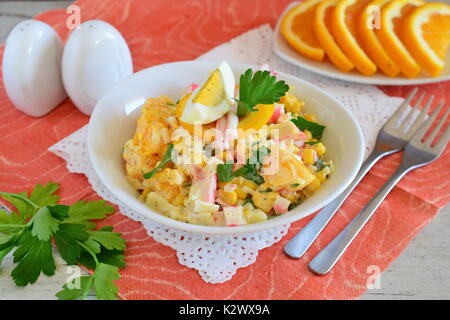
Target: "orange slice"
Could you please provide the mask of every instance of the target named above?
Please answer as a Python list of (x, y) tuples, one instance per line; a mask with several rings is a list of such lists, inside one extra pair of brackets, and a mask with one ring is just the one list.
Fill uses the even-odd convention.
[(299, 53), (311, 59), (318, 61), (322, 61), (324, 57), (325, 52), (316, 37), (313, 24), (314, 14), (316, 7), (322, 0), (307, 0), (289, 10), (282, 20), (280, 29), (283, 36), (290, 45)]
[(407, 17), (415, 8), (424, 4), (423, 0), (394, 0), (383, 7), (381, 11), (381, 28), (376, 29), (376, 33), (385, 50), (400, 69), (404, 75), (410, 78), (416, 77), (420, 71), (420, 67), (413, 57), (409, 52), (399, 37), (403, 19), (407, 19)]
[(329, 30), (331, 29), (331, 15), (335, 7), (339, 0), (327, 0), (323, 1), (317, 6), (314, 19), (314, 26), (317, 38), (324, 49), (327, 55), (334, 64), (342, 71), (347, 72), (353, 69), (354, 65), (344, 53), (335, 41), (332, 35)]
[(431, 76), (436, 77), (442, 72), (447, 50), (450, 43), (450, 6), (443, 3), (430, 3), (415, 9), (405, 20), (402, 25), (402, 38), (403, 42), (409, 51), (423, 69), (427, 71)]
[(361, 47), (358, 42), (356, 34), (356, 21), (355, 17), (359, 14), (360, 11), (370, 0), (340, 0), (337, 4), (332, 14), (331, 23), (332, 28), (331, 29), (333, 35), (339, 45), (347, 56), (353, 63), (358, 70), (364, 75), (369, 76), (376, 72), (377, 68), (376, 66), (366, 54)]
[(389, 0), (374, 0), (367, 4), (361, 11), (357, 24), (357, 32), (363, 48), (367, 54), (372, 60), (384, 73), (390, 77), (396, 77), (400, 71), (399, 67), (395, 63), (390, 57), (383, 47), (376, 34), (374, 29), (377, 29), (381, 27), (381, 8), (391, 1)]

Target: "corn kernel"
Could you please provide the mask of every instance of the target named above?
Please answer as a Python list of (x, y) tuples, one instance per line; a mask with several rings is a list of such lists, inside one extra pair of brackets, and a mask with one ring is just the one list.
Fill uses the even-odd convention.
[(312, 192), (313, 192), (317, 191), (320, 187), (321, 183), (320, 181), (317, 177), (317, 175), (312, 182), (307, 186), (307, 189)]
[(235, 192), (236, 192), (238, 198), (242, 200), (246, 198), (247, 197), (247, 193), (245, 192), (240, 188), (236, 188)]
[(320, 157), (324, 155), (326, 151), (326, 147), (322, 144), (324, 143), (319, 143), (313, 146), (313, 147), (319, 157)]
[(237, 203), (238, 197), (236, 192), (234, 191), (230, 192), (220, 192), (220, 199), (231, 205), (236, 205)]
[(267, 220), (267, 215), (262, 210), (258, 209), (254, 210), (250, 210), (246, 211), (244, 209), (244, 213), (247, 223), (249, 224), (261, 222), (263, 222)]
[(315, 163), (315, 150), (311, 149), (304, 149), (303, 151), (302, 158), (303, 160), (306, 164), (311, 165)]
[(316, 117), (314, 115), (310, 114), (307, 114), (303, 115), (303, 118), (307, 120), (307, 121), (314, 122), (316, 121)]

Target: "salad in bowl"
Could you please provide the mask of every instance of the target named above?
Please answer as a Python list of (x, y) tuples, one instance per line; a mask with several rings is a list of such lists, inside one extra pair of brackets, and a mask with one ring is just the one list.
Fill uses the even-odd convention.
[(138, 193), (138, 198), (154, 211), (175, 220), (196, 225), (234, 227), (263, 222), (286, 213), (299, 206), (322, 186), (335, 169), (334, 161), (326, 157), (327, 146), (321, 139), (326, 128), (314, 114), (305, 111), (305, 103), (301, 96), (296, 96), (290, 83), (277, 79), (277, 74), (266, 66), (256, 70), (248, 68), (236, 78), (229, 64), (224, 61), (204, 79), (203, 83), (191, 83), (175, 100), (164, 94), (146, 99), (141, 109), (134, 134), (125, 142), (123, 150), (124, 166), (127, 180)]

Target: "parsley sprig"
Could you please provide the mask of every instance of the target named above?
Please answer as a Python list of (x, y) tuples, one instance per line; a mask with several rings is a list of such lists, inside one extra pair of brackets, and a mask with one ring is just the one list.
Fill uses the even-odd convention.
[(0, 196), (9, 202), (16, 208), (16, 212), (8, 212), (0, 209), (0, 265), (4, 257), (15, 248), (13, 255), (16, 265), (11, 274), (16, 286), (26, 286), (37, 281), (41, 273), (50, 276), (54, 275), (56, 268), (52, 250), (52, 243), (54, 243), (62, 258), (70, 265), (80, 264), (94, 271), (92, 275), (82, 277), (72, 280), (80, 286), (66, 284), (61, 291), (55, 295), (60, 299), (82, 299), (94, 291), (99, 299), (117, 299), (118, 288), (113, 281), (119, 279), (118, 269), (125, 266), (124, 259), (125, 240), (109, 226), (94, 231), (96, 225), (91, 220), (103, 219), (114, 211), (112, 206), (106, 205), (104, 200), (88, 202), (79, 201), (71, 206), (58, 204), (60, 197), (54, 194), (59, 189), (59, 185), (51, 181), (45, 186), (38, 184), (29, 195), (25, 192), (19, 193), (0, 192)]
[(300, 116), (296, 118), (290, 120), (301, 130), (308, 130), (311, 134), (313, 138), (321, 140), (320, 139), (326, 127), (314, 122), (309, 121)]
[(257, 111), (254, 107), (258, 104), (271, 104), (279, 101), (282, 96), (289, 90), (289, 86), (283, 80), (277, 81), (275, 76), (271, 76), (270, 71), (258, 71), (253, 74), (253, 69), (248, 69), (240, 76), (240, 84), (238, 106), (237, 115), (240, 117), (244, 116), (248, 113)]
[(263, 161), (266, 156), (270, 154), (271, 150), (265, 147), (261, 147), (253, 153), (251, 157), (247, 160), (246, 165), (238, 169), (234, 173), (233, 170), (234, 164), (230, 162), (223, 164), (218, 164), (217, 169), (218, 180), (222, 182), (227, 182), (231, 181), (235, 177), (242, 176), (246, 179), (251, 181), (259, 185), (264, 184), (264, 178), (258, 173), (263, 165)]

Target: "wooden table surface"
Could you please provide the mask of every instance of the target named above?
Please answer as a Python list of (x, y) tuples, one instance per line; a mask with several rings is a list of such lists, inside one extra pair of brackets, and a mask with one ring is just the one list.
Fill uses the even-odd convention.
[[(450, 204), (415, 238), (397, 260), (381, 275), (380, 288), (368, 290), (360, 299), (450, 299)], [(61, 287), (69, 276), (63, 260), (58, 257), (56, 261), (57, 267), (56, 275), (52, 277), (41, 276), (36, 284), (23, 288), (16, 287), (11, 279), (10, 274), (13, 267), (12, 259), (10, 255), (5, 258), (0, 270), (0, 299), (55, 299), (54, 295)], [(4, 41), (9, 32), (17, 23), (42, 11), (67, 7), (72, 1), (0, 1), (0, 41)]]

